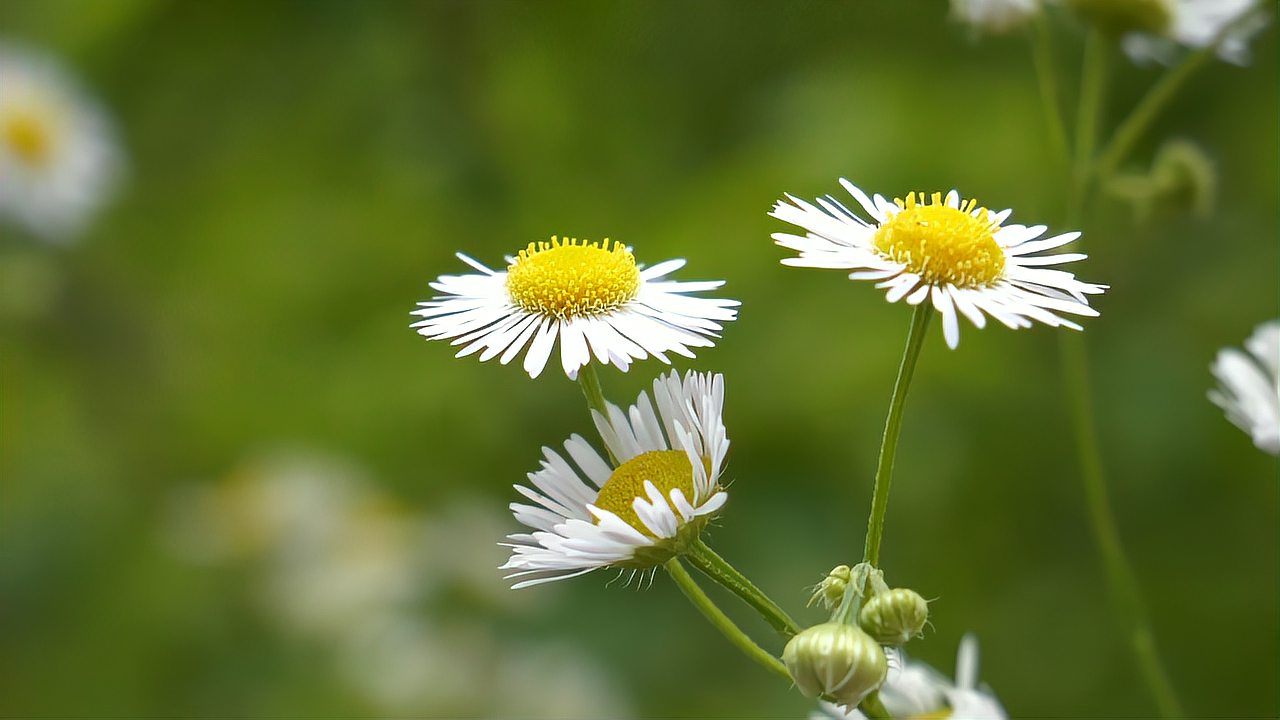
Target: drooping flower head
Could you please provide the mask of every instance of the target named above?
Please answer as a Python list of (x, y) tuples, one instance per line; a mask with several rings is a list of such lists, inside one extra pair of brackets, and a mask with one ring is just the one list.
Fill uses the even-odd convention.
[(1218, 388), (1209, 392), (1209, 399), (1225, 411), (1228, 420), (1250, 435), (1258, 448), (1273, 455), (1280, 455), (1280, 355), (1280, 319), (1260, 324), (1245, 342), (1246, 353), (1231, 347), (1219, 351), (1211, 369), (1219, 383)]
[(686, 263), (683, 259), (669, 260), (647, 268), (638, 265), (631, 249), (617, 242), (553, 238), (548, 242), (531, 243), (508, 261), (506, 271), (495, 271), (466, 256), (457, 256), (480, 273), (442, 276), (430, 286), (441, 294), (411, 313), (422, 318), (412, 325), (421, 336), (463, 345), (459, 357), (479, 352), (481, 362), (498, 356), (504, 365), (526, 349), (523, 369), (536, 378), (544, 368), (558, 338), (563, 371), (571, 378), (592, 359), (627, 370), (631, 361), (652, 356), (669, 363), (667, 352), (694, 358), (691, 347), (712, 347), (723, 322), (736, 319), (738, 301), (686, 295), (719, 288), (724, 281), (680, 282), (665, 278)]
[(121, 160), (114, 136), (104, 113), (80, 91), (51, 59), (0, 44), (0, 215), (8, 215), (35, 234), (49, 241), (66, 241), (79, 232), (109, 194), (119, 175)]
[(607, 460), (579, 435), (572, 435), (563, 445), (568, 458), (546, 446), (540, 469), (527, 475), (533, 487), (515, 486), (532, 504), (512, 503), (514, 518), (534, 531), (509, 536), (512, 558), (503, 566), (519, 588), (572, 577), (606, 567), (637, 570), (653, 568), (680, 553), (728, 498), (719, 481), (729, 442), (722, 419), (723, 375), (688, 372), (683, 379), (674, 371), (654, 381), (652, 398), (643, 392), (626, 412), (610, 403), (607, 417), (593, 410), (593, 418), (611, 458)]
[(1059, 314), (1097, 316), (1086, 296), (1103, 292), (1107, 286), (1081, 282), (1068, 272), (1043, 267), (1085, 259), (1084, 254), (1035, 255), (1074, 241), (1081, 235), (1077, 231), (1042, 239), (1047, 227), (1005, 224), (1012, 210), (993, 212), (971, 200), (962, 201), (955, 189), (946, 194), (911, 193), (891, 203), (878, 194), (871, 197), (845, 179), (840, 181), (871, 219), (866, 221), (833, 197), (817, 198), (816, 205), (790, 195), (775, 204), (771, 216), (805, 229), (807, 234), (773, 233), (776, 244), (799, 252), (799, 256), (781, 260), (787, 266), (852, 269), (849, 279), (876, 281), (891, 303), (903, 299), (913, 305), (929, 300), (941, 315), (946, 343), (954, 349), (959, 341), (959, 314), (981, 329), (989, 316), (1011, 328), (1030, 327), (1033, 321), (1080, 330), (1079, 326)]

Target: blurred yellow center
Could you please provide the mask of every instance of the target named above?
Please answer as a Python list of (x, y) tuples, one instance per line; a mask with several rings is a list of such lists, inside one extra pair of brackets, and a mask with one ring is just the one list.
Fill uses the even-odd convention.
[(947, 720), (952, 717), (953, 711), (949, 707), (937, 710), (910, 716), (908, 720)]
[(575, 238), (561, 240), (553, 236), (550, 242), (530, 243), (508, 268), (507, 289), (512, 302), (526, 311), (563, 319), (599, 314), (618, 309), (636, 296), (640, 287), (640, 273), (631, 252), (621, 243), (579, 241)]
[(601, 489), (598, 496), (593, 504), (598, 508), (612, 512), (630, 525), (646, 535), (652, 536), (632, 508), (633, 501), (638, 497), (648, 498), (644, 485), (645, 481), (652, 482), (665, 497), (669, 497), (671, 490), (679, 488), (690, 503), (695, 500), (692, 466), (685, 452), (672, 450), (645, 452), (625, 462), (616, 469)]
[(33, 167), (42, 167), (48, 162), (52, 151), (53, 137), (47, 124), (37, 114), (19, 111), (11, 114), (0, 120), (0, 138), (11, 153), (24, 163)]
[(933, 193), (929, 200), (923, 193), (910, 193), (905, 200), (895, 200), (900, 210), (879, 227), (873, 240), (877, 249), (891, 259), (904, 264), (910, 272), (918, 274), (929, 284), (938, 285), (952, 284), (962, 288), (988, 286), (1001, 276), (1005, 267), (1005, 253), (993, 238), (997, 226), (990, 220), (987, 208), (976, 209), (976, 200), (966, 201), (959, 209), (946, 206), (941, 193)]

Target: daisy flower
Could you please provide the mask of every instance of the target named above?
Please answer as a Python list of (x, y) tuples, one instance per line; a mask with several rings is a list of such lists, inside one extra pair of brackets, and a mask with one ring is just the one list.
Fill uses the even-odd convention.
[[(904, 720), (1007, 720), (1008, 716), (990, 689), (978, 685), (978, 648), (976, 638), (967, 634), (961, 642), (957, 657), (956, 678), (954, 683), (928, 665), (906, 660), (903, 653), (891, 650), (889, 674), (879, 693), (880, 700), (892, 716)], [(811, 713), (810, 720), (838, 720), (855, 719), (862, 720), (866, 717), (856, 708), (847, 712), (833, 704), (824, 702), (818, 711)]]
[(523, 366), (531, 377), (537, 377), (544, 368), (558, 338), (563, 371), (571, 378), (594, 357), (602, 364), (613, 364), (625, 372), (632, 360), (653, 356), (669, 364), (667, 352), (693, 358), (692, 347), (712, 347), (724, 322), (736, 319), (738, 301), (688, 296), (692, 293), (717, 289), (724, 281), (678, 282), (666, 277), (686, 263), (683, 259), (668, 260), (646, 268), (637, 265), (631, 249), (618, 242), (592, 242), (552, 237), (549, 242), (531, 243), (508, 261), (505, 271), (493, 270), (462, 254), (457, 256), (479, 273), (442, 276), (430, 286), (441, 294), (411, 313), (424, 318), (411, 326), (427, 339), (445, 339), (462, 346), (459, 357), (479, 352), (481, 362), (498, 356), (505, 365), (528, 346)]
[(1245, 343), (1246, 353), (1233, 348), (1225, 348), (1219, 351), (1211, 369), (1219, 383), (1218, 388), (1209, 392), (1208, 399), (1225, 411), (1228, 420), (1250, 435), (1258, 448), (1273, 455), (1280, 455), (1280, 335), (1280, 319), (1260, 324)]
[(1018, 28), (1026, 24), (1040, 9), (1040, 0), (951, 0), (951, 14), (954, 19), (981, 31), (993, 33), (1004, 33)]
[(516, 490), (534, 504), (512, 503), (514, 518), (534, 531), (508, 536), (513, 555), (501, 569), (512, 570), (507, 579), (517, 579), (514, 589), (581, 575), (603, 567), (637, 570), (651, 569), (680, 553), (728, 498), (718, 481), (729, 444), (722, 418), (724, 376), (689, 372), (682, 378), (674, 371), (653, 381), (652, 398), (643, 392), (627, 412), (609, 403), (607, 417), (593, 410), (594, 420), (611, 458), (609, 463), (577, 433), (564, 442), (565, 452), (576, 467), (553, 449), (545, 447), (540, 469), (527, 475), (533, 488), (516, 485)]
[(1248, 43), (1252, 36), (1265, 27), (1268, 21), (1265, 13), (1259, 12), (1258, 0), (1162, 0), (1152, 6), (1159, 9), (1157, 19), (1148, 32), (1127, 33), (1121, 42), (1125, 51), (1136, 62), (1156, 61), (1171, 65), (1177, 58), (1177, 45), (1195, 49), (1209, 46), (1228, 25), (1236, 24), (1222, 40), (1217, 53), (1224, 60), (1241, 66), (1249, 60)]
[(871, 220), (861, 218), (832, 196), (817, 199), (816, 205), (790, 195), (777, 202), (769, 215), (807, 230), (807, 234), (774, 233), (776, 244), (799, 252), (799, 256), (782, 260), (787, 266), (850, 269), (849, 279), (876, 281), (891, 303), (904, 299), (914, 306), (928, 299), (942, 316), (944, 336), (949, 347), (955, 348), (959, 341), (959, 315), (967, 317), (978, 329), (985, 326), (987, 315), (1013, 329), (1031, 326), (1033, 321), (1080, 330), (1080, 326), (1059, 314), (1098, 316), (1085, 296), (1102, 293), (1107, 286), (1080, 282), (1069, 272), (1043, 267), (1082, 260), (1085, 254), (1035, 255), (1067, 244), (1081, 236), (1077, 231), (1040, 239), (1047, 227), (1005, 224), (1012, 210), (992, 212), (971, 199), (962, 201), (957, 191), (941, 194), (912, 193), (891, 203), (878, 194), (871, 197), (843, 178), (842, 184)]
[(0, 44), (0, 214), (7, 215), (37, 235), (52, 241), (62, 241), (79, 232), (107, 197), (118, 177), (120, 166), (119, 151), (105, 115), (94, 102), (85, 97), (51, 60)]

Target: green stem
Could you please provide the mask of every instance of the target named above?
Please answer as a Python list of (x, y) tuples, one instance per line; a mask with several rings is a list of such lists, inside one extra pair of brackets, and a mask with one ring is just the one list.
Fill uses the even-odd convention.
[(1224, 26), (1209, 44), (1186, 57), (1181, 63), (1165, 73), (1119, 125), (1099, 158), (1096, 171), (1098, 176), (1104, 179), (1109, 177), (1124, 160), (1135, 144), (1196, 70), (1214, 57), (1224, 39), (1242, 25), (1252, 21), (1256, 10), (1251, 9)]
[(1086, 37), (1077, 116), (1074, 161), (1071, 190), (1069, 194), (1068, 214), (1078, 217), (1086, 197), (1091, 179), (1092, 163), (1106, 82), (1108, 58), (1108, 41), (1098, 30), (1091, 30)]
[(1039, 86), (1042, 105), (1050, 139), (1056, 159), (1065, 170), (1070, 161), (1069, 149), (1062, 111), (1052, 44), (1052, 36), (1046, 12), (1038, 12), (1034, 22), (1034, 34), (1032, 38), (1032, 53)]
[[(584, 395), (589, 408), (599, 413), (607, 420), (609, 418), (606, 399), (605, 400), (595, 364), (590, 361), (579, 369), (578, 381)], [(605, 447), (612, 465), (616, 467), (618, 463), (616, 458), (606, 442)]]
[(878, 564), (880, 548), (896, 450), (901, 429), (902, 417), (906, 396), (923, 343), (927, 326), (934, 310), (928, 298), (915, 307), (905, 348), (894, 387), (881, 445), (879, 459), (875, 477), (873, 501), (869, 518), (863, 560), (873, 566)]
[(680, 589), (695, 607), (733, 644), (750, 658), (774, 673), (791, 682), (790, 674), (781, 661), (760, 647), (730, 620), (699, 587), (677, 557), (668, 561), (664, 567)]
[[(1101, 557), (1111, 602), (1122, 626), (1128, 629), (1130, 646), (1140, 671), (1163, 717), (1182, 717), (1182, 708), (1157, 650), (1138, 583), (1125, 553), (1107, 491), (1106, 479), (1092, 401), (1092, 389), (1084, 337), (1070, 333), (1060, 335), (1061, 371), (1064, 387), (1069, 396), (1069, 406), (1079, 465), (1092, 532)], [(1077, 128), (1075, 161), (1068, 188), (1067, 227), (1077, 227), (1081, 221), (1090, 183), (1105, 173), (1091, 173), (1093, 146), (1100, 113), (1106, 56), (1101, 37), (1095, 31), (1087, 38)], [(1105, 160), (1098, 165), (1099, 170), (1107, 167), (1105, 158), (1117, 148), (1114, 135), (1103, 154)]]
[(1180, 702), (1158, 652), (1138, 582), (1125, 552), (1108, 494), (1093, 406), (1085, 343), (1082, 335), (1065, 333), (1060, 344), (1063, 372), (1071, 408), (1071, 417), (1079, 456), (1080, 470), (1094, 537), (1101, 557), (1113, 606), (1128, 634), (1128, 640), (1140, 670), (1163, 718), (1184, 717)]
[(759, 589), (748, 579), (698, 538), (694, 542), (686, 556), (691, 564), (713, 580), (732, 592), (754, 609), (785, 639), (796, 634), (802, 629), (787, 613)]

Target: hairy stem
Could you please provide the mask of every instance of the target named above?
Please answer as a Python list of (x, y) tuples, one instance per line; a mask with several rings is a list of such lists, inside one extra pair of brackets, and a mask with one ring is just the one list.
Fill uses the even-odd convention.
[(775, 674), (791, 682), (790, 674), (780, 660), (763, 649), (734, 624), (699, 587), (677, 557), (670, 560), (664, 566), (670, 576), (688, 599), (729, 641), (750, 658)]
[(878, 564), (884, 524), (893, 470), (906, 396), (924, 340), (926, 331), (933, 309), (928, 298), (916, 306), (912, 319), (903, 356), (899, 368), (886, 421), (874, 483), (873, 501), (868, 523), (863, 560), (873, 566)]
[(732, 592), (758, 612), (784, 639), (789, 638), (799, 632), (801, 628), (787, 613), (741, 573), (716, 553), (699, 538), (695, 541), (686, 557), (696, 568), (716, 582)]

